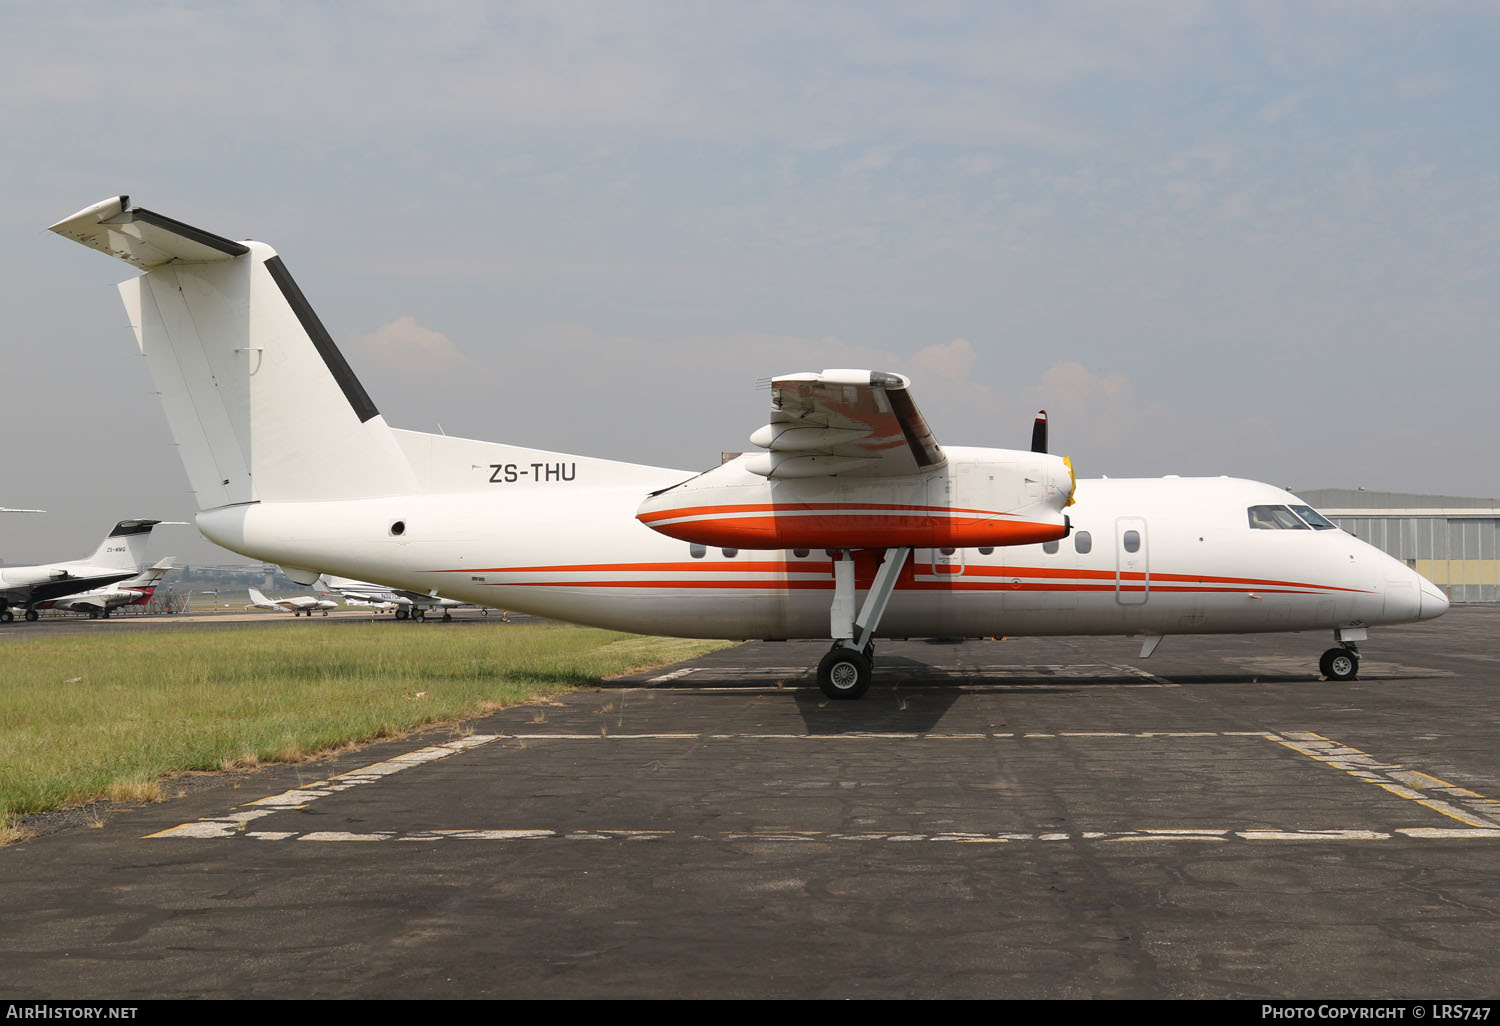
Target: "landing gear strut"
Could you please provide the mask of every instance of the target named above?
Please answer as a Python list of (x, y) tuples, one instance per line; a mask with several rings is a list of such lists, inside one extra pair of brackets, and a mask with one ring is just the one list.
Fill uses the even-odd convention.
[(828, 698), (836, 700), (857, 699), (867, 692), (873, 677), (874, 657), (872, 639), (900, 573), (911, 551), (910, 546), (886, 549), (884, 560), (856, 617), (853, 613), (855, 600), (854, 565), (847, 549), (834, 562), (835, 593), (830, 612), (830, 632), (834, 639), (833, 648), (819, 663), (817, 676), (820, 688)]

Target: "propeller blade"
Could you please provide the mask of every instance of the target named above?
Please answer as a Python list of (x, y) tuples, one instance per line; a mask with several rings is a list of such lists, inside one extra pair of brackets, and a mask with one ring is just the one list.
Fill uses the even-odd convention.
[(1040, 410), (1037, 415), (1033, 427), (1031, 446), (1031, 451), (1038, 453), (1046, 453), (1048, 449), (1048, 435), (1047, 414), (1045, 410)]

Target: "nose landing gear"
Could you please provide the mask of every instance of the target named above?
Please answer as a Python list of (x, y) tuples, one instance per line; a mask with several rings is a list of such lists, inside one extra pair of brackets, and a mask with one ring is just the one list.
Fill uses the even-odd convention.
[(1354, 643), (1346, 643), (1338, 647), (1329, 649), (1320, 657), (1319, 668), (1325, 678), (1335, 681), (1347, 681), (1357, 678), (1360, 657)]

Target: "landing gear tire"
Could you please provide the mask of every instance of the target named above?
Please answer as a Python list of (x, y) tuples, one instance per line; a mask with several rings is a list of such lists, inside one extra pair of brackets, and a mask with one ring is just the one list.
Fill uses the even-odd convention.
[(0, 623), (11, 623), (14, 619), (14, 614), (9, 609), (0, 610)]
[(864, 695), (870, 686), (873, 674), (871, 663), (864, 654), (848, 648), (836, 647), (820, 660), (817, 675), (820, 688), (827, 697), (834, 700), (848, 700), (857, 699)]
[(450, 612), (444, 611), (442, 618), (442, 622), (447, 623), (452, 622), (453, 618)]
[(1320, 657), (1319, 666), (1322, 675), (1330, 680), (1343, 681), (1355, 679), (1358, 673), (1359, 657), (1353, 652), (1344, 648), (1331, 648)]
[(404, 620), (408, 618), (409, 612), (402, 608), (397, 608), (394, 612), (395, 619), (400, 620)]
[(31, 622), (35, 622), (40, 617), (36, 610), (28, 609), (24, 615), (26, 621)]

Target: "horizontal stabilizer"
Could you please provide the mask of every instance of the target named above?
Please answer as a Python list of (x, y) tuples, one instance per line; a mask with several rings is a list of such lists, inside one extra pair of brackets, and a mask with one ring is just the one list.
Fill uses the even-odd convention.
[(232, 259), (249, 251), (246, 246), (142, 208), (129, 209), (129, 197), (122, 195), (93, 205), (51, 226), (50, 230), (146, 271), (174, 261), (197, 263)]

